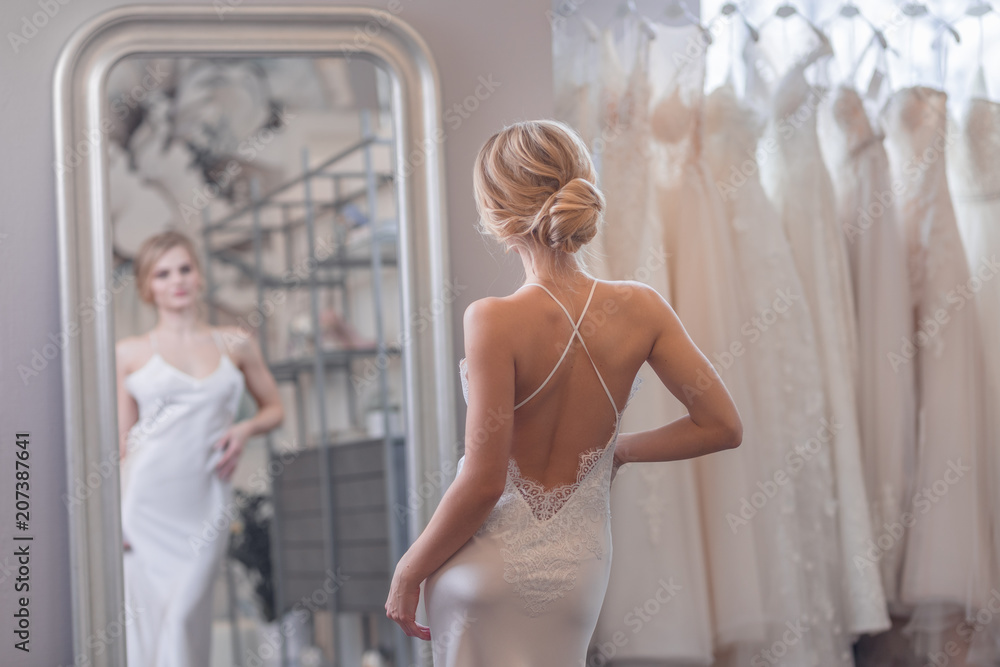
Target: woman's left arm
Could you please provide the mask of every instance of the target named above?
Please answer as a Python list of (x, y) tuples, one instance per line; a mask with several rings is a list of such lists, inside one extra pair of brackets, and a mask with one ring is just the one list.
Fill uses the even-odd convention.
[(284, 412), (276, 382), (265, 361), (256, 338), (251, 335), (238, 345), (239, 351), (238, 357), (240, 369), (244, 375), (247, 389), (254, 398), (259, 408), (253, 417), (233, 424), (216, 444), (215, 448), (224, 448), (223, 454), (216, 466), (216, 471), (221, 479), (228, 480), (234, 471), (247, 441), (255, 435), (271, 431), (283, 422)]
[(430, 640), (429, 629), (415, 621), (421, 583), (441, 566), (465, 544), (483, 524), (504, 491), (513, 433), (514, 365), (505, 328), (510, 322), (504, 316), (503, 304), (498, 299), (486, 298), (470, 304), (464, 315), (465, 344), (469, 381), (469, 398), (465, 434), (465, 460), (461, 471), (447, 490), (425, 529), (397, 564), (385, 607), (389, 618), (398, 623), (409, 636)]

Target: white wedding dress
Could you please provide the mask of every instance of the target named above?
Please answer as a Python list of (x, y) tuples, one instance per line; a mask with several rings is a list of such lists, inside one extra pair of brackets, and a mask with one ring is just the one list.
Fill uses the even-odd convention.
[[(705, 101), (705, 130), (704, 153), (722, 198), (736, 259), (736, 265), (750, 312), (739, 339), (746, 351), (737, 362), (747, 364), (755, 382), (753, 410), (761, 433), (753, 472), (763, 484), (751, 507), (734, 508), (733, 524), (758, 523), (772, 558), (762, 573), (764, 587), (769, 593), (764, 605), (770, 621), (765, 642), (742, 647), (743, 659), (736, 657), (736, 664), (752, 664), (752, 656), (769, 647), (786, 629), (787, 619), (798, 619), (811, 630), (770, 664), (800, 667), (850, 665), (851, 638), (846, 631), (841, 593), (840, 556), (835, 504), (834, 474), (829, 447), (809, 445), (817, 440), (817, 426), (824, 417), (825, 399), (822, 367), (810, 312), (781, 220), (760, 184), (756, 154), (763, 120), (737, 98), (731, 85), (724, 85), (712, 92)], [(775, 482), (777, 470), (784, 475)]]
[[(985, 439), (987, 454), (985, 485), (989, 495), (985, 499), (991, 511), (990, 521), (993, 537), (991, 548), (993, 583), (1000, 583), (1000, 286), (1000, 127), (1000, 103), (983, 97), (972, 97), (965, 114), (958, 139), (951, 147), (947, 161), (949, 169), (948, 178), (959, 226), (973, 282), (969, 291), (975, 290), (984, 355), (984, 400), (987, 407)], [(973, 651), (983, 656), (983, 663), (1000, 658), (1000, 616), (994, 614), (988, 632), (980, 632), (982, 643), (973, 645)]]
[[(542, 288), (556, 301), (573, 326), (571, 337), (554, 369), (534, 392), (515, 406), (515, 412), (543, 389), (566, 358), (575, 337), (579, 340), (615, 411), (614, 433), (604, 446), (581, 453), (575, 483), (548, 488), (522, 475), (513, 456), (508, 463), (506, 488), (493, 510), (472, 538), (425, 581), (424, 595), (435, 667), (572, 667), (583, 664), (606, 590), (611, 567), (612, 547), (609, 498), (615, 448), (626, 403), (620, 411), (579, 331), (598, 284), (595, 280), (581, 315), (575, 323), (567, 308), (542, 284), (528, 283)], [(467, 368), (463, 359), (460, 365), (463, 390), (468, 402)], [(628, 400), (642, 381), (637, 375)], [(464, 455), (457, 466), (460, 476), (464, 462)]]
[[(589, 664), (629, 665), (631, 661), (652, 660), (688, 665), (711, 664), (712, 643), (705, 561), (692, 460), (624, 466), (611, 490), (612, 532), (614, 543), (629, 546), (618, 551), (612, 564), (609, 584), (595, 634)], [(668, 300), (667, 263), (653, 192), (649, 118), (650, 74), (648, 70), (649, 42), (641, 33), (632, 59), (634, 69), (627, 73), (610, 31), (604, 33), (602, 68), (602, 135), (601, 187), (607, 199), (606, 216), (594, 244), (606, 252), (594, 273), (607, 280), (636, 280), (647, 284)], [(650, 380), (621, 421), (623, 431), (633, 432), (657, 428), (686, 414), (683, 405), (670, 393), (648, 365), (643, 365), (639, 375)], [(651, 592), (662, 591), (672, 581), (684, 584), (671, 592), (668, 603), (650, 597)], [(635, 615), (635, 605), (648, 599), (656, 614)]]
[[(984, 478), (986, 453), (982, 374), (986, 358), (983, 351), (975, 296), (969, 292), (970, 274), (949, 191), (943, 150), (948, 143), (947, 95), (942, 91), (918, 85), (895, 91), (881, 112), (894, 178), (904, 186), (899, 199), (900, 214), (906, 237), (917, 334), (894, 351), (893, 364), (916, 364), (919, 410), (917, 468), (914, 479), (915, 494), (909, 509), (914, 519), (907, 539), (900, 594), (903, 601), (916, 607), (909, 627), (928, 641), (952, 630), (963, 615), (973, 619), (990, 596), (990, 565), (992, 556), (988, 518), (990, 507)], [(921, 650), (933, 646), (918, 638), (917, 647)]]
[(123, 556), (125, 601), (133, 615), (126, 625), (127, 662), (130, 667), (209, 667), (212, 618), (212, 590), (216, 572), (228, 542), (232, 484), (219, 478), (213, 469), (222, 451), (211, 449), (232, 423), (245, 385), (244, 376), (225, 352), (216, 331), (212, 333), (222, 357), (214, 373), (198, 379), (167, 363), (156, 350), (155, 336), (149, 332), (154, 355), (123, 382), (139, 406), (139, 419), (128, 434), (127, 481), (122, 492), (122, 528), (124, 540), (132, 546)]
[(651, 128), (656, 154), (656, 199), (664, 247), (668, 252), (669, 300), (693, 342), (713, 364), (739, 410), (743, 424), (743, 444), (739, 448), (695, 459), (710, 595), (714, 648), (763, 642), (772, 619), (768, 617), (765, 585), (780, 565), (769, 558), (772, 545), (767, 543), (771, 516), (762, 515), (736, 528), (728, 518), (758, 489), (755, 461), (762, 443), (756, 418), (750, 369), (732, 346), (741, 341), (745, 299), (741, 291), (734, 253), (721, 200), (702, 152), (702, 112), (705, 65), (704, 53), (677, 59), (673, 44), (698, 43), (701, 28), (691, 25), (674, 27), (657, 24), (656, 48), (649, 67), (658, 85), (651, 114)]
[(862, 99), (855, 89), (841, 85), (834, 90), (829, 107), (823, 107), (826, 150), (837, 195), (838, 222), (847, 242), (857, 320), (859, 365), (858, 410), (866, 486), (877, 549), (867, 555), (876, 560), (888, 602), (898, 603), (899, 579), (905, 541), (899, 534), (906, 528), (899, 522), (909, 496), (908, 487), (915, 467), (917, 419), (914, 364), (889, 364), (889, 354), (897, 350), (901, 340), (913, 337), (911, 297), (907, 265), (907, 250), (898, 220), (889, 165), (882, 134), (874, 131)]
[(771, 122), (764, 142), (777, 148), (762, 164), (762, 180), (780, 215), (810, 307), (821, 356), (827, 402), (825, 417), (836, 427), (823, 444), (830, 448), (834, 467), (840, 542), (841, 582), (844, 599), (847, 632), (858, 634), (881, 631), (890, 627), (880, 573), (876, 564), (863, 561), (873, 537), (862, 463), (855, 380), (858, 376), (856, 319), (845, 238), (838, 225), (833, 184), (823, 160), (817, 132), (816, 113), (820, 94), (808, 84), (804, 72), (811, 64), (833, 53), (828, 41), (823, 40), (788, 69), (771, 91)]
[(991, 455), (988, 486), (994, 493), (989, 503), (993, 509), (994, 559), (1000, 559), (1000, 408), (1000, 285), (1000, 193), (1000, 102), (977, 97), (971, 100), (962, 123), (959, 136), (948, 155), (948, 178), (964, 248), (971, 273), (979, 280), (971, 286), (976, 289), (976, 300), (985, 355), (987, 422), (987, 446)]

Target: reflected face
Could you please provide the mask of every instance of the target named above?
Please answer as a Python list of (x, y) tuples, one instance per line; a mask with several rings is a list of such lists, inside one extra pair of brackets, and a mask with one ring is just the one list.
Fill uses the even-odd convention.
[(182, 246), (175, 246), (163, 254), (155, 264), (150, 274), (149, 284), (154, 304), (159, 308), (180, 309), (194, 305), (201, 283), (201, 278), (187, 250)]

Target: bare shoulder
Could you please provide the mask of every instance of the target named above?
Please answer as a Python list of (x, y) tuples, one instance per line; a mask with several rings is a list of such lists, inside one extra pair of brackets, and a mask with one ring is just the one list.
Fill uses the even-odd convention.
[(133, 371), (139, 365), (138, 361), (148, 355), (150, 346), (148, 334), (144, 333), (124, 337), (116, 341), (115, 348), (116, 366), (122, 375), (126, 375)]
[(463, 318), (463, 324), (467, 332), (471, 328), (478, 331), (487, 330), (495, 330), (499, 326), (503, 326), (510, 316), (512, 306), (511, 297), (490, 297), (479, 298), (466, 307)]
[(644, 283), (633, 280), (623, 280), (611, 281), (599, 281), (611, 289), (612, 294), (605, 298), (605, 303), (611, 302), (620, 307), (627, 308), (645, 314), (651, 307), (655, 308), (657, 303), (665, 303), (662, 297), (655, 289)]
[(245, 360), (254, 356), (255, 352), (259, 350), (259, 344), (257, 338), (257, 332), (253, 329), (233, 325), (212, 327), (212, 331), (218, 335), (227, 353), (239, 366)]

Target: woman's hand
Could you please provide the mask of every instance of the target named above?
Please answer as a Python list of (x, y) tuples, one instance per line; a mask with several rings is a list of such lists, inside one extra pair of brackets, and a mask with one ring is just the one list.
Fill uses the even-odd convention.
[(420, 582), (414, 582), (407, 575), (405, 557), (397, 564), (391, 584), (389, 594), (385, 606), (387, 617), (398, 624), (408, 636), (415, 637), (430, 641), (430, 629), (417, 623), (415, 619), (420, 593)]
[(222, 481), (228, 481), (235, 469), (246, 442), (251, 435), (248, 422), (240, 422), (230, 426), (224, 435), (212, 448), (217, 449), (223, 449), (223, 455), (214, 468)]

